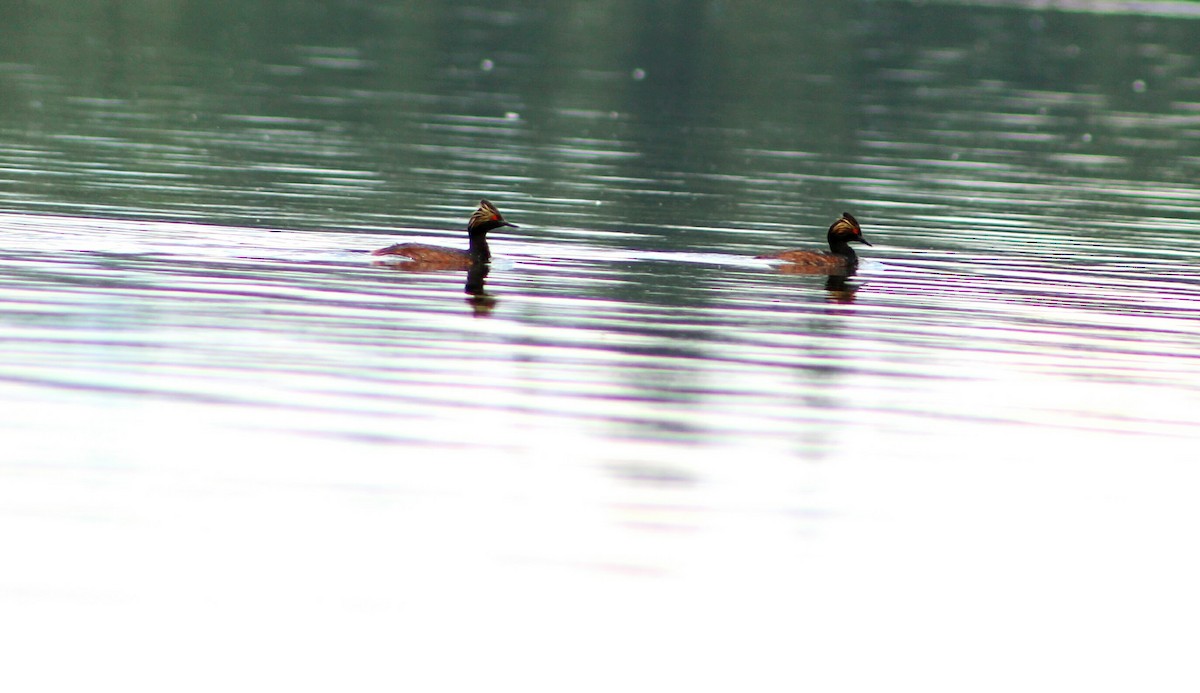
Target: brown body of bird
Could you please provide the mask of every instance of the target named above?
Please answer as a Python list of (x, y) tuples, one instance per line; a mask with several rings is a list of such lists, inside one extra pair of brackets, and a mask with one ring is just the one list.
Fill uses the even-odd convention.
[(858, 260), (856, 253), (848, 244), (855, 242), (871, 245), (863, 236), (860, 225), (850, 213), (845, 212), (829, 227), (827, 238), (830, 248), (828, 252), (801, 250), (790, 250), (772, 254), (756, 256), (761, 259), (772, 259), (781, 260), (789, 264), (781, 266), (782, 271), (818, 273), (832, 271), (851, 271), (857, 266)]
[(407, 269), (432, 270), (442, 269), (449, 270), (466, 270), (478, 264), (488, 262), (491, 256), (486, 237), (487, 232), (503, 226), (517, 228), (517, 226), (505, 220), (495, 206), (486, 200), (481, 200), (479, 206), (469, 219), (467, 226), (469, 245), (468, 250), (463, 250), (418, 243), (400, 243), (373, 251), (371, 255), (380, 256), (390, 255), (409, 258), (412, 262), (400, 265)]

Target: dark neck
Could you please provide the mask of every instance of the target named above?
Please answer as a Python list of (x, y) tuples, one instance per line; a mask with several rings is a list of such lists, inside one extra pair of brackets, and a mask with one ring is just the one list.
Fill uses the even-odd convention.
[(471, 233), (469, 236), (469, 246), (468, 251), (473, 262), (486, 262), (490, 260), (490, 250), (486, 238), (486, 231), (479, 233)]
[(830, 237), (828, 240), (832, 254), (845, 258), (849, 264), (857, 264), (857, 258), (856, 254), (847, 241), (839, 238)]

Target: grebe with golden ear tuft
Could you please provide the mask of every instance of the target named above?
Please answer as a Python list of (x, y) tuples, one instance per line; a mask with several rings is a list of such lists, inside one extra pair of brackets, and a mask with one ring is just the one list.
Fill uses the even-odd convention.
[(811, 272), (847, 270), (853, 270), (859, 261), (856, 254), (849, 244), (855, 242), (871, 245), (863, 236), (861, 228), (857, 220), (849, 212), (844, 212), (828, 229), (827, 238), (830, 248), (828, 252), (797, 250), (790, 250), (772, 254), (756, 256), (761, 259), (776, 259), (790, 263), (790, 267), (797, 269), (811, 268)]
[(469, 240), (468, 250), (462, 250), (418, 243), (400, 243), (373, 251), (372, 255), (379, 256), (392, 255), (410, 258), (415, 266), (419, 266), (423, 269), (469, 269), (476, 264), (489, 262), (491, 256), (486, 237), (489, 231), (505, 226), (517, 228), (517, 225), (507, 222), (493, 204), (486, 200), (480, 200), (479, 206), (470, 218), (466, 228)]

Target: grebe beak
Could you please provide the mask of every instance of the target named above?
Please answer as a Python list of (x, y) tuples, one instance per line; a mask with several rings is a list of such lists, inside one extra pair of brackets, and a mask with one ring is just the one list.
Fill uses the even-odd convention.
[(856, 239), (856, 240), (866, 245), (871, 246), (873, 247), (871, 243), (869, 242), (864, 238), (860, 236)]
[(505, 221), (501, 221), (501, 226), (506, 226), (514, 228), (520, 228), (519, 226), (510, 222)]

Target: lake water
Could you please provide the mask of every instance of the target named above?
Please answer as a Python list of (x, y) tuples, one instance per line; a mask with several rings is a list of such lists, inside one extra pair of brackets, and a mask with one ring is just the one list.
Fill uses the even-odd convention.
[[(4, 3), (0, 28), (0, 441), (0, 613), (8, 690), (74, 690), (119, 684), (123, 690), (712, 690), (1195, 690), (1197, 649), (1200, 420), (1200, 6), (1184, 2), (561, 3), (557, 4), (85, 2)], [(484, 196), (521, 228), (496, 231), (484, 290), (466, 293), (464, 272), (415, 272), (374, 262), (368, 251), (404, 239), (465, 248), (464, 221)], [(826, 227), (844, 210), (858, 216), (868, 240), (857, 275), (842, 280), (785, 272), (755, 254), (822, 244)]]

